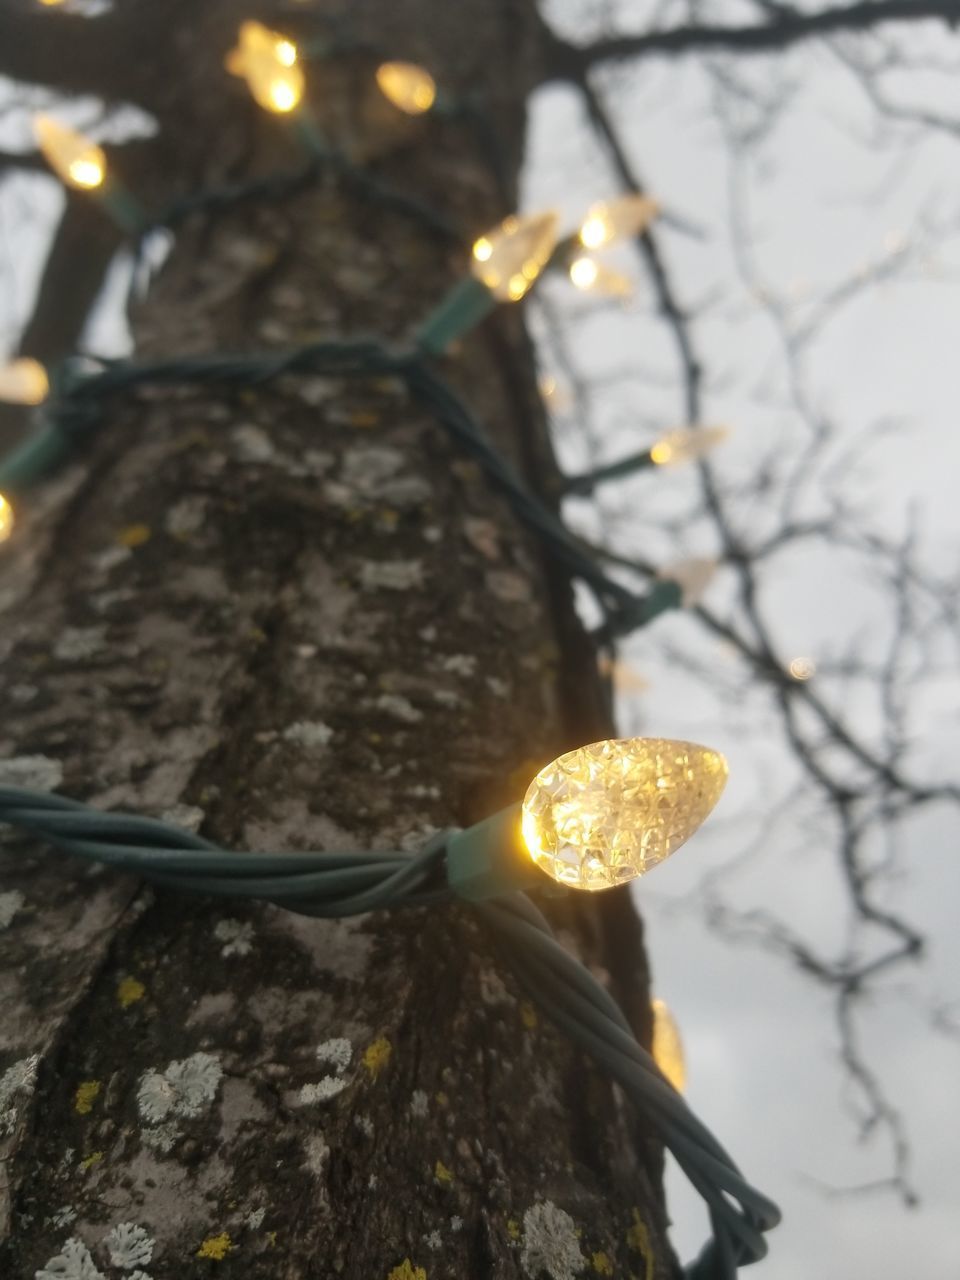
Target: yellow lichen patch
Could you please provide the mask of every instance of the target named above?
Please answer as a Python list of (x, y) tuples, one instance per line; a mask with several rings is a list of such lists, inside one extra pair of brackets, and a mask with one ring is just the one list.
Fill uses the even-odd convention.
[(350, 425), (356, 428), (371, 428), (376, 426), (380, 420), (376, 412), (357, 410), (350, 412)]
[(86, 1115), (90, 1113), (94, 1102), (101, 1090), (101, 1082), (94, 1080), (82, 1082), (78, 1087), (75, 1094), (74, 1109), (79, 1115)]
[(147, 524), (138, 523), (126, 527), (117, 534), (116, 542), (121, 546), (131, 549), (139, 547), (148, 541), (151, 536), (151, 529)]
[(405, 1258), (402, 1263), (395, 1267), (388, 1273), (387, 1280), (427, 1280), (427, 1274), (424, 1268), (420, 1267), (414, 1265), (409, 1258)]
[(594, 1271), (598, 1274), (604, 1276), (612, 1276), (614, 1273), (614, 1267), (608, 1255), (603, 1251), (598, 1251), (592, 1254), (591, 1263)]
[(632, 1212), (633, 1216), (633, 1222), (627, 1233), (626, 1240), (628, 1246), (642, 1254), (645, 1262), (645, 1280), (652, 1280), (654, 1273), (654, 1259), (649, 1240), (648, 1231), (641, 1217), (639, 1209), (634, 1208)]
[(121, 980), (117, 988), (117, 998), (122, 1008), (126, 1008), (142, 999), (146, 991), (144, 984), (135, 978), (128, 976)]
[(266, 1238), (271, 1247), (276, 1247), (277, 1239), (277, 1230), (272, 1230), (266, 1233)]
[(512, 1218), (507, 1220), (506, 1227), (507, 1233), (510, 1239), (515, 1241), (519, 1240), (521, 1231), (519, 1220)]
[(445, 1166), (442, 1161), (437, 1160), (435, 1167), (434, 1174), (435, 1178), (440, 1184), (449, 1185), (453, 1180), (453, 1175), (450, 1169)]
[(386, 1037), (379, 1037), (368, 1046), (364, 1053), (362, 1061), (364, 1066), (374, 1081), (388, 1063), (392, 1052), (392, 1045)]
[(226, 1231), (219, 1234), (205, 1239), (198, 1250), (196, 1256), (200, 1258), (209, 1258), (220, 1261), (232, 1250), (233, 1246), (230, 1236)]
[(538, 1024), (538, 1019), (536, 1011), (530, 1002), (525, 1001), (520, 1004), (520, 1014), (524, 1027), (528, 1030), (532, 1030), (536, 1028)]
[(440, 1091), (435, 1094), (435, 1100), (438, 1106), (446, 1108), (449, 1104), (449, 1099), (446, 1093), (442, 1091)]
[(104, 1157), (103, 1151), (96, 1151), (80, 1160), (80, 1166), (81, 1170), (86, 1171), (100, 1163)]

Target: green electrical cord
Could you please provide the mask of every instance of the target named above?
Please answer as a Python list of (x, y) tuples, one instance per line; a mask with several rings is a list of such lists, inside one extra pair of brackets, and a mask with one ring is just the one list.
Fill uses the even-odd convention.
[[(377, 909), (432, 906), (460, 901), (447, 880), (447, 848), (451, 832), (437, 833), (418, 853), (378, 852), (259, 854), (228, 852), (199, 836), (159, 820), (99, 811), (60, 795), (0, 787), (0, 822), (24, 831), (67, 854), (133, 873), (164, 888), (222, 897), (266, 900), (298, 914), (333, 919)], [(708, 1206), (714, 1237), (686, 1269), (687, 1280), (735, 1280), (737, 1268), (762, 1259), (767, 1251), (764, 1235), (780, 1221), (779, 1208), (746, 1181), (730, 1157), (668, 1082), (634, 1036), (620, 1008), (583, 965), (559, 945), (544, 917), (524, 893), (512, 892), (474, 904), (520, 982), (544, 1013), (618, 1083), (650, 1122)]]

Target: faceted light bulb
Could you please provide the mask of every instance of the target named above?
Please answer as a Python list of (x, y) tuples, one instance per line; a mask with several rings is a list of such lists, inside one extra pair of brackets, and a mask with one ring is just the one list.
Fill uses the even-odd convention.
[(47, 162), (64, 184), (77, 189), (94, 189), (102, 184), (106, 172), (106, 160), (103, 149), (82, 134), (62, 124), (51, 116), (40, 114), (33, 118), (33, 131), (39, 147)]
[(816, 671), (815, 663), (810, 659), (806, 657), (796, 657), (789, 662), (788, 667), (788, 673), (792, 679), (802, 682), (811, 679)]
[(657, 442), (650, 450), (651, 461), (660, 466), (676, 465), (695, 460), (708, 453), (729, 436), (729, 429), (724, 427), (700, 427), (698, 428), (679, 428), (668, 433)]
[(405, 62), (388, 62), (381, 64), (376, 73), (377, 84), (384, 96), (400, 110), (410, 115), (418, 115), (429, 111), (437, 98), (436, 82), (428, 72), (416, 64)]
[(255, 21), (246, 21), (240, 27), (237, 47), (229, 52), (225, 60), (225, 67), (232, 74), (244, 78), (256, 102), (266, 110), (276, 113), (286, 113), (294, 109), (301, 101), (305, 87), (304, 73), (298, 63), (297, 49), (292, 41)]
[(497, 228), (480, 237), (474, 244), (471, 268), (474, 275), (501, 301), (516, 301), (523, 297), (536, 279), (553, 252), (557, 239), (558, 215), (552, 212), (524, 217), (510, 216)]
[(647, 196), (631, 193), (609, 201), (595, 204), (589, 209), (579, 232), (580, 242), (589, 250), (642, 233), (660, 211), (659, 203)]
[(0, 494), (0, 542), (5, 542), (13, 532), (13, 508), (1, 492)]
[(642, 874), (670, 855), (698, 829), (722, 794), (728, 773), (723, 755), (692, 743), (659, 739), (604, 740), (566, 753), (540, 771), (530, 785), (522, 802), (522, 836), (533, 861), (561, 884), (584, 890), (599, 890), (622, 884)]
[(663, 1000), (655, 998), (652, 1002), (653, 1018), (652, 1057), (662, 1073), (678, 1092), (683, 1092), (686, 1081), (686, 1068), (682, 1042), (677, 1024), (668, 1006)]
[(662, 581), (673, 581), (681, 587), (683, 607), (690, 608), (699, 603), (714, 577), (718, 566), (718, 560), (710, 558), (693, 558), (662, 568), (657, 575)]
[(48, 379), (44, 366), (34, 359), (27, 357), (21, 357), (10, 362), (0, 368), (0, 401), (29, 405), (39, 404), (46, 399), (49, 389)]
[(632, 287), (628, 278), (587, 256), (574, 259), (569, 268), (569, 276), (572, 282), (578, 289), (612, 297), (629, 297), (632, 293)]

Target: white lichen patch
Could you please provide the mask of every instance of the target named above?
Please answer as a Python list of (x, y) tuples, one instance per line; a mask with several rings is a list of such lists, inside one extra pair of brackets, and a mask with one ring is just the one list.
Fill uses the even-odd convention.
[(303, 1085), (299, 1092), (298, 1099), (299, 1105), (310, 1105), (327, 1101), (341, 1093), (346, 1087), (348, 1082), (345, 1078), (328, 1075), (324, 1077), (319, 1081)]
[(365, 590), (381, 590), (405, 591), (421, 587), (424, 582), (424, 573), (422, 561), (418, 560), (399, 561), (369, 562), (362, 563), (359, 576), (360, 584)]
[(60, 1252), (49, 1259), (45, 1265), (34, 1273), (34, 1280), (106, 1280), (96, 1266), (88, 1248), (79, 1239), (70, 1238), (64, 1244)]
[[(432, 489), (422, 476), (401, 472), (405, 462), (405, 456), (397, 450), (384, 446), (368, 446), (348, 450), (344, 456), (341, 474), (341, 484), (328, 486), (328, 496), (342, 504), (353, 499), (358, 495), (369, 500), (376, 500), (397, 508), (410, 507), (429, 500)], [(333, 493), (340, 490), (339, 498)]]
[(512, 570), (489, 570), (485, 576), (486, 587), (495, 596), (504, 602), (514, 604), (531, 602), (532, 594), (529, 580)]
[(282, 733), (284, 741), (310, 749), (327, 746), (334, 734), (333, 729), (321, 721), (297, 721), (288, 726)]
[(425, 1243), (427, 1247), (433, 1250), (439, 1250), (442, 1246), (442, 1238), (439, 1230), (434, 1230), (425, 1236)]
[(330, 1149), (322, 1135), (314, 1133), (308, 1136), (304, 1142), (306, 1168), (315, 1176), (321, 1178), (325, 1175), (326, 1165), (330, 1155)]
[(272, 442), (264, 430), (253, 424), (244, 424), (234, 429), (231, 436), (237, 458), (245, 463), (263, 463), (272, 460), (275, 455), (275, 450)]
[(113, 568), (131, 558), (132, 550), (126, 546), (114, 545), (106, 548), (90, 557), (92, 567), (98, 574), (107, 574)]
[(77, 1211), (75, 1207), (71, 1205), (65, 1205), (54, 1212), (50, 1219), (50, 1224), (54, 1229), (59, 1230), (68, 1225), (76, 1219), (77, 1215)]
[(352, 1044), (344, 1037), (334, 1037), (317, 1046), (316, 1055), (319, 1062), (333, 1067), (333, 1074), (328, 1074), (319, 1081), (303, 1085), (299, 1091), (298, 1100), (301, 1105), (308, 1105), (329, 1100), (343, 1091), (349, 1082), (344, 1074), (352, 1058)]
[(39, 1054), (34, 1054), (20, 1060), (11, 1065), (0, 1078), (0, 1135), (10, 1134), (16, 1125), (23, 1106), (33, 1094), (36, 1086), (37, 1071), (39, 1064)]
[(187, 538), (200, 530), (206, 520), (207, 500), (201, 495), (188, 495), (177, 502), (167, 511), (164, 522), (165, 531), (175, 538)]
[(375, 701), (376, 708), (405, 723), (413, 724), (420, 722), (423, 718), (423, 713), (413, 706), (408, 699), (400, 695), (389, 693), (383, 693)]
[(222, 1075), (221, 1063), (209, 1054), (199, 1052), (184, 1060), (171, 1062), (163, 1073), (153, 1070), (148, 1071), (141, 1077), (137, 1098), (140, 1115), (148, 1125), (157, 1125), (174, 1118), (195, 1118), (208, 1108), (216, 1094)]
[(354, 1124), (358, 1131), (368, 1138), (372, 1138), (375, 1131), (375, 1127), (370, 1117), (362, 1114), (358, 1114), (354, 1116)]
[(409, 787), (407, 793), (411, 798), (424, 799), (439, 799), (441, 794), (440, 788), (435, 784), (425, 784), (419, 783)]
[(250, 1212), (244, 1220), (244, 1225), (251, 1230), (259, 1230), (263, 1223), (266, 1211), (263, 1206)]
[(165, 1155), (171, 1151), (181, 1136), (181, 1132), (176, 1122), (171, 1121), (144, 1129), (142, 1135), (142, 1139), (145, 1145), (157, 1153)]
[(463, 1229), (464, 1221), (459, 1215), (453, 1215), (450, 1220), (450, 1230), (455, 1233)]
[(352, 1046), (349, 1040), (343, 1037), (334, 1037), (318, 1045), (316, 1051), (317, 1060), (322, 1063), (331, 1065), (338, 1073), (342, 1073), (350, 1064), (352, 1057)]
[(476, 656), (468, 654), (455, 654), (442, 657), (439, 664), (443, 671), (469, 678), (473, 676), (475, 672), (477, 660)]
[(17, 912), (23, 907), (25, 900), (21, 892), (14, 890), (0, 894), (0, 931), (8, 928)]
[(543, 1271), (553, 1280), (572, 1280), (583, 1271), (586, 1261), (580, 1250), (575, 1224), (570, 1215), (549, 1200), (530, 1207), (524, 1214), (522, 1246), (520, 1260), (522, 1269), (531, 1280), (538, 1280)]
[(66, 627), (59, 635), (53, 649), (53, 656), (59, 661), (79, 661), (92, 658), (106, 648), (105, 628), (101, 627), (78, 628)]
[(462, 705), (462, 698), (454, 690), (436, 689), (433, 692), (434, 700), (440, 705), (450, 709), (454, 709)]
[(8, 695), (11, 701), (18, 705), (26, 705), (35, 699), (39, 692), (38, 687), (27, 683), (20, 683), (10, 687)]
[(195, 834), (199, 829), (205, 816), (204, 810), (196, 806), (180, 803), (167, 809), (160, 815), (162, 820), (182, 828)]
[(155, 1242), (143, 1227), (130, 1222), (123, 1222), (113, 1227), (104, 1240), (112, 1264), (124, 1270), (130, 1270), (148, 1264), (152, 1259)]
[(491, 693), (498, 698), (504, 699), (508, 697), (510, 692), (510, 687), (507, 681), (495, 676), (488, 676), (486, 679), (486, 684)]
[(22, 788), (33, 790), (51, 791), (59, 787), (63, 777), (63, 767), (60, 761), (44, 755), (31, 755), (10, 758), (0, 761), (0, 786)]
[(214, 935), (216, 939), (224, 944), (221, 949), (221, 955), (226, 958), (233, 955), (244, 956), (250, 954), (253, 950), (254, 928), (252, 922), (226, 918), (219, 921), (214, 929)]
[(422, 1090), (418, 1089), (413, 1091), (409, 1106), (410, 1113), (414, 1118), (419, 1119), (425, 1118), (428, 1113), (429, 1101), (427, 1093)]

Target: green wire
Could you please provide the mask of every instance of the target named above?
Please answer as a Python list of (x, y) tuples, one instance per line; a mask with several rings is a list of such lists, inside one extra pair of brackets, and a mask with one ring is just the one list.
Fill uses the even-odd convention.
[[(0, 822), (22, 829), (66, 853), (137, 874), (161, 887), (219, 897), (267, 900), (295, 913), (322, 918), (338, 918), (384, 908), (427, 907), (458, 901), (445, 880), (447, 832), (437, 833), (418, 853), (372, 852), (257, 854), (228, 852), (199, 836), (159, 820), (99, 811), (59, 795), (0, 787)], [(778, 1207), (745, 1180), (730, 1156), (694, 1114), (637, 1041), (616, 1002), (581, 963), (559, 946), (542, 914), (523, 893), (511, 893), (475, 905), (524, 988), (546, 1015), (618, 1083), (650, 1122), (707, 1205), (714, 1237), (686, 1269), (687, 1280), (734, 1280), (738, 1267), (760, 1260), (766, 1253), (764, 1234), (779, 1223)]]

